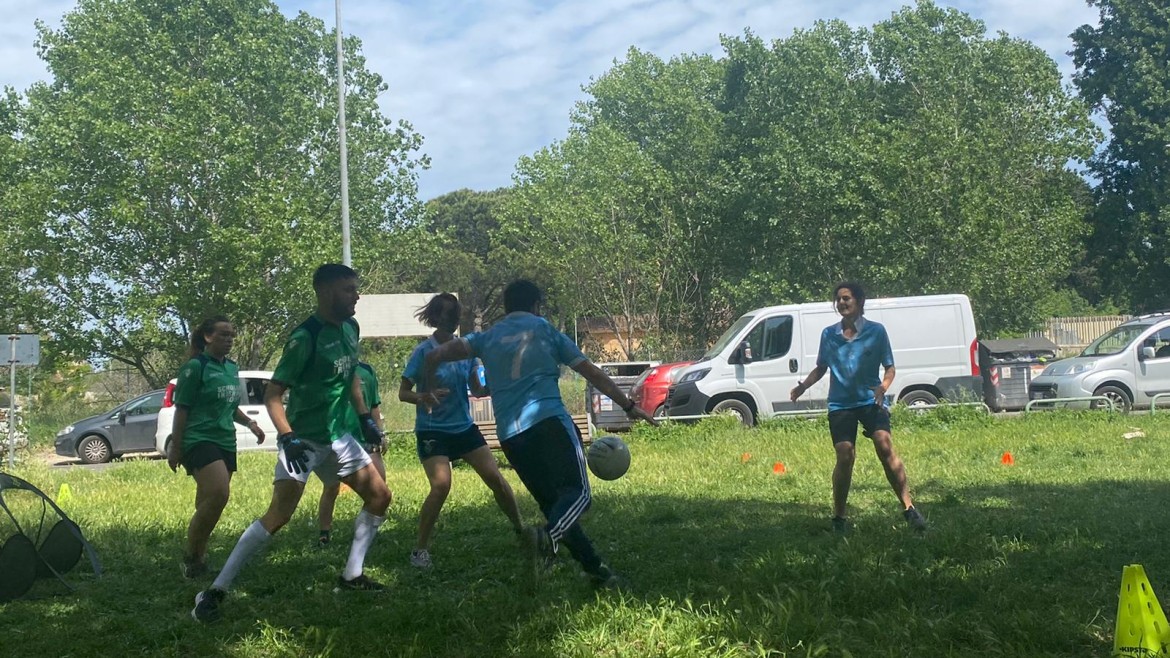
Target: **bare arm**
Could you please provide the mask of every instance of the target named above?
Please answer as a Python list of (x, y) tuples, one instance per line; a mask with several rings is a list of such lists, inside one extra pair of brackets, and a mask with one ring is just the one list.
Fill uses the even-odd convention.
[(873, 388), (875, 399), (875, 404), (880, 405), (884, 405), (884, 397), (892, 385), (895, 377), (895, 366), (892, 365), (885, 368), (882, 383), (877, 387)]
[(284, 384), (276, 381), (272, 381), (266, 386), (265, 393), (265, 407), (276, 429), (278, 436), (290, 433), (292, 430), (287, 418), (284, 406), (282, 402), (283, 396), (288, 387)]
[(257, 438), (257, 443), (262, 444), (266, 438), (263, 431), (255, 420), (251, 418), (237, 406), (233, 414), (233, 419), (236, 424), (244, 425), (250, 429)]
[(635, 404), (615, 382), (599, 368), (586, 358), (571, 368), (581, 375), (599, 391), (615, 402), (632, 418), (645, 420), (654, 425), (658, 425), (657, 421)]
[(790, 399), (795, 402), (807, 389), (814, 385), (823, 377), (827, 370), (827, 366), (816, 366), (804, 380), (800, 382), (792, 390), (790, 394)]
[(490, 395), (490, 388), (480, 383), (480, 381), (476, 371), (475, 361), (473, 361), (473, 366), (470, 372), (468, 382), (471, 393), (476, 397), (485, 397)]
[(455, 339), (447, 342), (427, 353), (424, 359), (423, 377), (419, 384), (420, 389), (431, 389), (429, 382), (433, 381), (439, 365), (444, 362), (464, 360), (472, 357), (470, 347), (465, 340)]
[(408, 404), (421, 405), (430, 408), (436, 406), (445, 395), (446, 389), (439, 389), (422, 393), (415, 392), (413, 389), (414, 385), (409, 379), (402, 377), (399, 390), (399, 400)]
[(359, 416), (370, 414), (370, 410), (365, 401), (361, 385), (361, 379), (355, 369), (350, 384), (349, 393), (353, 407)]

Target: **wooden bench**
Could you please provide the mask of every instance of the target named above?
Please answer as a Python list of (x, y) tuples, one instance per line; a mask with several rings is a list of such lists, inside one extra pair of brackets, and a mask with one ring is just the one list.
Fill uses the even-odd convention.
[[(487, 442), (488, 447), (493, 450), (498, 450), (500, 446), (496, 430), (496, 424), (494, 420), (477, 420), (476, 423), (484, 436)], [(571, 416), (574, 424), (580, 432), (582, 439), (584, 445), (589, 445), (592, 439), (589, 420), (586, 414)]]

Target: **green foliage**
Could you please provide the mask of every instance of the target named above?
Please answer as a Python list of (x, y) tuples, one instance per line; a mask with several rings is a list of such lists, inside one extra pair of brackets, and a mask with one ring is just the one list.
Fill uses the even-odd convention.
[[(22, 306), (25, 320), (55, 334), (63, 350), (80, 358), (112, 359), (133, 366), (155, 385), (171, 376), (189, 328), (209, 314), (225, 313), (238, 327), (239, 362), (249, 368), (271, 363), (286, 332), (310, 310), (309, 275), (324, 260), (340, 260), (334, 37), (322, 22), (303, 13), (289, 20), (268, 0), (210, 0), (143, 3), (126, 0), (82, 0), (55, 29), (39, 24), (38, 50), (53, 79), (30, 87), (19, 113), (17, 186), (3, 201), (13, 220), (10, 237), (29, 263), (18, 281), (40, 301)], [(376, 102), (387, 85), (365, 67), (358, 39), (346, 41), (352, 231), (357, 269), (377, 259), (382, 237), (415, 213), (415, 171), (427, 162), (414, 154), (422, 140), (408, 124), (383, 117)]]
[(1078, 70), (1074, 80), (1084, 100), (1102, 112), (1110, 127), (1110, 140), (1090, 163), (1090, 172), (1101, 181), (1095, 190), (1094, 231), (1090, 249), (1090, 263), (1101, 271), (1100, 297), (1115, 297), (1122, 305), (1140, 312), (1170, 308), (1170, 186), (1167, 182), (1170, 163), (1170, 73), (1166, 63), (1170, 58), (1170, 8), (1164, 3), (1141, 0), (1089, 0), (1089, 4), (1100, 7), (1100, 25), (1083, 25), (1073, 33), (1073, 58)]

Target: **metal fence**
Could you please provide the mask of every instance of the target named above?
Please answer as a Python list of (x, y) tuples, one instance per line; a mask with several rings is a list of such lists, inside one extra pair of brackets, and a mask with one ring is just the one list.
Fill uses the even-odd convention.
[(1130, 320), (1133, 316), (1123, 315), (1116, 316), (1102, 316), (1055, 318), (1048, 319), (1043, 330), (1033, 332), (1029, 335), (1048, 338), (1059, 347), (1060, 356), (1069, 356), (1077, 354), (1090, 344), (1093, 340), (1124, 322)]

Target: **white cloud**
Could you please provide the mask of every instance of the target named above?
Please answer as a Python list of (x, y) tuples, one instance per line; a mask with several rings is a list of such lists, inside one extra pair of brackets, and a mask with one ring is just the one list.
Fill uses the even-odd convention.
[[(687, 52), (720, 53), (719, 35), (741, 35), (746, 27), (764, 39), (783, 38), (819, 19), (840, 18), (857, 27), (885, 19), (911, 0), (786, 0), (513, 0), (477, 1), (343, 0), (344, 31), (362, 38), (368, 66), (382, 75), (391, 88), (381, 101), (387, 115), (408, 120), (425, 136), (425, 151), (432, 156), (432, 170), (422, 173), (421, 192), (425, 199), (462, 187), (488, 189), (508, 184), (516, 160), (565, 135), (574, 102), (584, 97), (579, 87), (604, 72), (633, 45), (666, 58)], [(1095, 23), (1098, 14), (1082, 0), (955, 0), (950, 4), (984, 21), (992, 34), (1000, 30), (1036, 43), (1057, 61), (1066, 79), (1072, 73), (1070, 33), (1083, 23)], [(22, 89), (47, 75), (33, 48), (33, 19), (39, 17), (54, 25), (73, 4), (56, 0), (41, 0), (30, 8), (25, 0), (0, 0), (0, 83)], [(334, 25), (334, 3), (330, 0), (277, 0), (289, 16), (302, 9)]]

